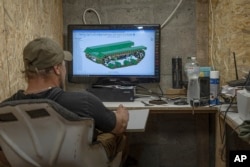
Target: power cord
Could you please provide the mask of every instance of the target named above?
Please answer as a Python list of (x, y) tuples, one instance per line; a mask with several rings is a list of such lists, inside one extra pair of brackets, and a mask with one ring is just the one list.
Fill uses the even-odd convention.
[(161, 29), (165, 28), (164, 27), (172, 17), (175, 13), (181, 4), (182, 4), (183, 0), (180, 0), (176, 7), (175, 8), (166, 20), (165, 20), (161, 26)]
[(86, 19), (86, 13), (89, 12), (93, 11), (96, 15), (98, 19), (99, 24), (101, 24), (101, 19), (99, 14), (95, 9), (91, 8), (87, 8), (84, 12), (82, 16), (82, 19), (84, 24), (87, 24), (85, 17)]
[[(86, 8), (88, 9), (84, 10), (84, 12), (82, 16), (82, 20), (84, 24), (87, 24), (86, 19), (86, 13), (89, 12), (93, 11), (96, 15), (98, 19), (99, 24), (102, 24), (101, 21), (100, 15), (99, 14), (95, 9), (91, 8)], [(161, 28), (162, 30), (165, 26), (173, 16), (176, 12), (178, 8), (179, 8), (183, 1), (184, 0), (180, 0), (176, 7), (174, 9), (168, 17), (163, 23), (162, 25), (161, 23)]]
[(161, 94), (154, 92), (152, 90), (145, 87), (141, 85), (137, 84), (136, 87), (136, 88), (140, 88), (146, 90), (150, 95), (154, 95), (158, 97), (160, 100), (163, 96), (163, 92), (161, 87), (158, 83), (159, 90), (161, 91)]
[(210, 7), (211, 17), (211, 42), (212, 40), (210, 52), (211, 56), (210, 54), (211, 59), (212, 69), (216, 68), (214, 67), (213, 52), (213, 47), (214, 43), (213, 45), (214, 30), (214, 18), (213, 9), (212, 2), (213, 1), (209, 0)]
[(226, 129), (226, 120), (227, 114), (229, 111), (229, 110), (231, 107), (235, 98), (236, 98), (236, 95), (232, 97), (230, 102), (225, 112), (224, 111), (223, 119), (224, 131), (222, 135), (222, 127), (220, 119), (222, 112), (223, 111), (220, 111), (219, 116), (219, 121), (221, 140), (222, 145), (223, 143), (222, 151), (220, 157), (221, 155), (221, 160), (223, 161), (227, 161), (223, 158), (225, 154), (226, 142), (225, 144)]

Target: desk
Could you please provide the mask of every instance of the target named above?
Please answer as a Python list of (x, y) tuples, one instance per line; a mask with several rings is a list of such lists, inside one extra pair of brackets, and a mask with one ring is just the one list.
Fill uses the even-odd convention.
[(194, 108), (189, 105), (175, 105), (172, 103), (165, 104), (159, 105), (150, 106), (146, 106), (140, 101), (143, 101), (147, 103), (149, 103), (150, 98), (138, 98), (133, 102), (104, 102), (104, 105), (110, 109), (113, 110), (117, 108), (119, 104), (123, 104), (124, 106), (130, 110), (136, 109), (149, 109), (152, 114), (152, 112), (155, 113), (190, 113), (194, 114), (197, 113), (216, 113), (218, 109), (214, 107), (205, 107), (207, 106), (201, 107), (194, 107)]
[[(222, 113), (220, 115), (221, 118), (225, 120), (222, 121), (226, 121), (227, 125), (229, 125), (232, 129), (236, 130), (237, 133), (239, 133), (238, 129), (236, 128), (243, 123), (243, 120), (240, 118), (236, 108), (238, 106), (233, 106), (229, 112), (228, 111), (225, 118), (225, 116), (224, 109), (221, 110)], [(225, 107), (228, 105), (224, 105)]]
[[(241, 149), (250, 149), (250, 145), (249, 145), (238, 137), (239, 131), (238, 126), (242, 124), (243, 120), (239, 117), (239, 115), (237, 111), (237, 105), (233, 105), (225, 115), (225, 111), (226, 111), (229, 105), (222, 105), (218, 114), (217, 124), (216, 141), (217, 146), (216, 147), (216, 157), (217, 162), (216, 163), (218, 167), (225, 167), (229, 165), (227, 165), (228, 159), (227, 159), (230, 148), (228, 147), (231, 147), (231, 149), (237, 149), (239, 148), (235, 148), (234, 144), (235, 145)], [(223, 142), (220, 136), (225, 133), (226, 136)], [(232, 134), (232, 131), (227, 129), (228, 125), (234, 132), (235, 130), (236, 134)], [(224, 160), (221, 159), (221, 155), (223, 155)], [(229, 143), (233, 140), (234, 141), (233, 143)], [(234, 143), (237, 141), (237, 144)]]
[[(145, 106), (141, 101), (149, 102), (150, 98), (139, 98), (132, 102), (104, 102), (104, 105), (113, 110), (116, 109), (119, 104), (122, 104), (130, 110), (137, 109), (149, 109), (150, 112), (148, 121), (145, 132), (141, 133), (131, 133), (132, 139), (138, 140), (134, 143), (132, 143), (131, 149), (137, 157), (141, 158), (141, 166), (146, 167), (150, 167), (165, 166), (164, 162), (167, 161), (169, 166), (183, 166), (180, 164), (195, 164), (192, 166), (205, 167), (214, 167), (215, 157), (214, 158), (215, 134), (215, 116), (218, 109), (214, 107), (201, 107), (193, 108), (188, 105), (174, 105), (170, 103), (168, 104), (149, 106)], [(164, 121), (167, 121), (166, 127), (162, 127), (160, 124), (164, 123)], [(186, 147), (183, 145), (191, 143), (191, 147)], [(174, 148), (175, 146), (180, 146), (180, 151), (179, 148)], [(149, 141), (145, 140), (149, 137)], [(192, 155), (193, 152), (196, 155)], [(159, 125), (155, 124), (159, 123)], [(149, 164), (153, 162), (153, 164)]]

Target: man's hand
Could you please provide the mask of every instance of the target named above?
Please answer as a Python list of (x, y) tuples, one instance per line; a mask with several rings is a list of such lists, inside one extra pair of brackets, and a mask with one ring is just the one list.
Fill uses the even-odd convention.
[(120, 134), (124, 132), (126, 130), (129, 119), (129, 113), (127, 109), (121, 104), (120, 104), (115, 112), (116, 118), (116, 125), (112, 132), (116, 134)]

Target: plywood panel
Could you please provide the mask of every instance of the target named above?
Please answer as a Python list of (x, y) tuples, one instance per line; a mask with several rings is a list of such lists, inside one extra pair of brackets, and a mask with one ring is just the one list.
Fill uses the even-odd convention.
[(41, 1), (35, 0), (24, 0), (20, 1), (12, 0), (1, 0), (1, 15), (4, 16), (0, 18), (1, 32), (1, 39), (4, 47), (0, 48), (1, 53), (0, 64), (1, 73), (4, 73), (5, 76), (0, 76), (1, 81), (1, 89), (0, 100), (1, 100), (9, 96), (21, 88), (23, 89), (26, 87), (26, 83), (23, 77), (22, 70), (23, 70), (22, 53), (23, 47), (31, 40), (37, 37), (45, 36), (50, 37), (62, 44), (63, 35), (62, 16), (62, 0), (45, 0)]
[(212, 1), (212, 9), (210, 5), (210, 64), (213, 65), (215, 69), (221, 71), (221, 85), (225, 84), (229, 80), (235, 79), (235, 72), (233, 58), (233, 52), (235, 52), (237, 61), (239, 77), (243, 77), (250, 69), (250, 22), (250, 0), (229, 0), (225, 1), (221, 0)]
[[(209, 64), (215, 68), (215, 69), (220, 71), (221, 86), (226, 84), (227, 81), (235, 79), (235, 71), (233, 57), (233, 52), (235, 52), (237, 61), (239, 78), (243, 76), (250, 70), (250, 18), (250, 0), (226, 0), (211, 0), (212, 4), (210, 4), (209, 9), (209, 60)], [(221, 167), (226, 167), (225, 159), (225, 155), (223, 141), (220, 136), (224, 131), (226, 129), (220, 127), (219, 121), (220, 117), (217, 117), (216, 126), (217, 129), (216, 134), (217, 138), (216, 139), (216, 166)]]
[[(7, 79), (8, 77), (7, 69), (8, 67), (5, 60), (6, 50), (6, 43), (4, 42), (5, 40), (5, 33), (4, 24), (0, 24), (0, 57), (0, 85), (4, 85), (6, 87), (1, 87), (0, 92), (0, 98), (3, 97), (7, 96), (7, 95), (9, 88), (8, 86), (9, 84)], [(4, 13), (3, 0), (0, 0), (0, 22), (3, 23), (4, 19)]]

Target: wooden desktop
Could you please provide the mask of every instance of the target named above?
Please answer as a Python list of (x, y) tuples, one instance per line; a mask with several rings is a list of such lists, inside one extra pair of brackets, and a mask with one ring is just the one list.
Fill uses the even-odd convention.
[(174, 105), (173, 103), (169, 103), (165, 104), (148, 106), (142, 103), (141, 101), (145, 102), (148, 104), (150, 100), (153, 100), (149, 97), (143, 97), (141, 98), (137, 98), (132, 102), (103, 102), (105, 106), (112, 110), (117, 108), (119, 104), (123, 104), (126, 108), (130, 110), (136, 109), (149, 109), (151, 113), (189, 113), (193, 114), (198, 113), (213, 113), (217, 112), (218, 109), (215, 107), (204, 106), (198, 107), (192, 107), (189, 105)]
[[(218, 110), (216, 107), (203, 106), (201, 107), (192, 107), (189, 105), (175, 105), (171, 102), (167, 104), (149, 106), (142, 103), (142, 101), (148, 104), (151, 99), (150, 97), (142, 97), (137, 99), (133, 102), (104, 102), (105, 106), (112, 110), (115, 110), (119, 104), (122, 104), (130, 110), (130, 113), (135, 112), (139, 110), (145, 110), (145, 109), (149, 111), (149, 118), (153, 114), (181, 114), (185, 115), (186, 114), (192, 114), (195, 120), (196, 130), (197, 151), (197, 155), (198, 163), (197, 161), (198, 166), (207, 167), (215, 166), (215, 131), (216, 133), (215, 126), (216, 114)], [(145, 126), (148, 127), (153, 126), (146, 122)], [(204, 139), (204, 133), (206, 133), (206, 137)], [(141, 119), (136, 118), (137, 121)], [(136, 116), (140, 117), (140, 114)], [(206, 124), (207, 122), (208, 126)], [(131, 133), (131, 128), (130, 131)]]

